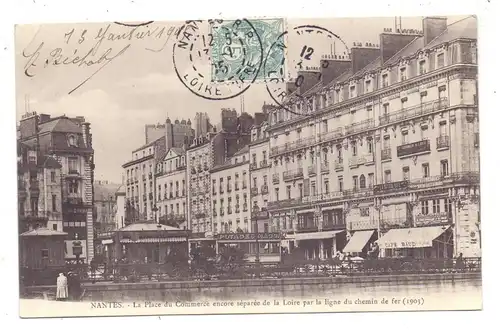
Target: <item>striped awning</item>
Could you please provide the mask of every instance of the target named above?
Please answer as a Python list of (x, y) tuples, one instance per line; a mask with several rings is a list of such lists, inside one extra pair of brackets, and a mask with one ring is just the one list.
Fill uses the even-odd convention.
[(100, 241), (102, 242), (101, 243), (104, 245), (111, 244), (113, 243), (113, 239), (104, 239)]
[(319, 232), (301, 233), (297, 233), (293, 235), (288, 236), (286, 237), (292, 239), (297, 240), (312, 240), (325, 239), (329, 239), (333, 238), (338, 234), (345, 231), (346, 230), (338, 230), (336, 231), (325, 231)]
[(375, 231), (373, 230), (369, 230), (365, 231), (356, 231), (346, 245), (343, 250), (344, 253), (349, 252), (357, 253), (362, 252), (363, 248), (368, 244), (368, 242), (373, 235)]
[(130, 239), (126, 238), (120, 240), (120, 243), (124, 244), (143, 243), (154, 243), (175, 242), (184, 242), (186, 241), (186, 237), (164, 237), (160, 238), (142, 238), (135, 240)]
[(449, 226), (434, 226), (432, 227), (416, 227), (408, 228), (392, 229), (379, 239), (377, 242), (380, 248), (389, 249), (412, 248), (433, 247), (433, 241), (451, 227)]

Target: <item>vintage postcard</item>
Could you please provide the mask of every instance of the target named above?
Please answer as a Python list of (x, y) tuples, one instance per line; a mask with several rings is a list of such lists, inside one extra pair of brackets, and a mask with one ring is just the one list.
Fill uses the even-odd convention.
[(373, 311), (444, 310), (477, 310), (482, 308), (479, 148), (477, 18), (473, 16), (405, 17), (305, 19), (277, 17), (202, 20), (16, 25), (16, 75), (20, 316), (29, 317)]

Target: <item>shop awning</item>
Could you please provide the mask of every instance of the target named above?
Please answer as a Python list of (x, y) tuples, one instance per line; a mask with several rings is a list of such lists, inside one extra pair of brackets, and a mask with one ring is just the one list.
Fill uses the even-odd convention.
[(164, 237), (162, 238), (142, 238), (135, 240), (125, 238), (120, 240), (120, 243), (128, 244), (139, 243), (154, 243), (175, 242), (182, 242), (186, 241), (186, 237)]
[(344, 253), (349, 252), (353, 253), (357, 253), (362, 252), (363, 248), (365, 247), (369, 240), (372, 236), (374, 232), (374, 230), (368, 230), (366, 231), (356, 231), (346, 245), (343, 250)]
[(392, 229), (379, 239), (377, 242), (380, 248), (389, 249), (412, 248), (432, 247), (433, 241), (446, 231), (450, 226), (435, 226), (433, 227), (420, 227), (412, 228)]
[(298, 233), (294, 235), (291, 235), (290, 239), (301, 240), (309, 240), (328, 239), (333, 238), (339, 233), (344, 232), (344, 230), (338, 230), (336, 231), (328, 231), (320, 232), (302, 233)]
[(104, 245), (111, 244), (113, 243), (113, 239), (104, 239), (100, 241), (102, 242), (101, 243)]

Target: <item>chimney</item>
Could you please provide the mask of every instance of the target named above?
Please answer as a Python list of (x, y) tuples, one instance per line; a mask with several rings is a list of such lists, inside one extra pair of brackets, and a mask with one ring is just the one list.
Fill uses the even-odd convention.
[(428, 45), (431, 41), (444, 32), (447, 28), (447, 18), (443, 17), (425, 17), (422, 22), (423, 26), (424, 41), (424, 45)]
[(322, 81), (323, 85), (326, 85), (338, 77), (351, 68), (351, 61), (348, 57), (345, 59), (323, 59), (320, 61), (321, 69)]
[(48, 114), (40, 114), (39, 117), (39, 123), (41, 124), (46, 122), (50, 120), (51, 118), (52, 117)]
[(297, 88), (296, 83), (295, 85), (295, 81), (289, 81), (287, 82), (286, 83), (286, 93), (289, 94), (294, 93)]
[(372, 47), (371, 48), (367, 47), (352, 47), (351, 51), (352, 73), (355, 74), (361, 70), (376, 59), (376, 58), (380, 56), (380, 49)]
[(301, 83), (298, 79), (297, 81), (299, 92), (299, 94), (303, 94), (319, 82), (319, 76), (321, 73), (317, 71), (299, 71), (297, 77), (303, 76), (302, 81)]
[(385, 33), (381, 33), (380, 36), (380, 55), (383, 63), (385, 63), (398, 52), (420, 35), (416, 34), (403, 34)]

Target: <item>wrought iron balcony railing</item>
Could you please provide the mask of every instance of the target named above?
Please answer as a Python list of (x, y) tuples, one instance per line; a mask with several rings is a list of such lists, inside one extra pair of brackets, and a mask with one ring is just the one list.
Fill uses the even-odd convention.
[(325, 174), (329, 173), (329, 163), (327, 162), (322, 162), (321, 165), (321, 173)]
[(450, 140), (449, 136), (440, 136), (436, 138), (436, 145), (438, 150), (441, 149), (445, 149), (449, 148), (450, 144)]
[(352, 124), (344, 127), (344, 133), (347, 135), (352, 134), (369, 129), (374, 127), (374, 120), (372, 119), (368, 119), (363, 121), (355, 123)]
[(269, 187), (266, 185), (262, 185), (261, 188), (261, 194), (263, 195), (268, 194), (269, 190)]
[(302, 167), (297, 169), (290, 170), (283, 172), (283, 180), (285, 181), (289, 181), (298, 179), (302, 179), (304, 176)]
[(308, 174), (309, 176), (313, 176), (316, 175), (316, 165), (311, 165), (309, 166), (308, 167)]
[(381, 150), (381, 160), (383, 161), (387, 160), (391, 160), (392, 159), (392, 155), (391, 148), (389, 147), (387, 147)]
[(343, 160), (342, 158), (340, 159), (335, 160), (334, 167), (336, 172), (337, 171), (343, 171), (344, 169)]
[(254, 196), (258, 195), (258, 188), (256, 187), (252, 187), (251, 190), (251, 196)]
[(442, 98), (440, 99), (420, 104), (404, 109), (391, 113), (386, 114), (379, 117), (379, 121), (381, 125), (383, 125), (391, 123), (410, 119), (424, 114), (433, 112), (438, 110), (443, 109), (448, 107), (449, 103), (447, 98)]
[(280, 180), (279, 177), (279, 173), (273, 173), (272, 176), (272, 181), (274, 184), (278, 184)]

